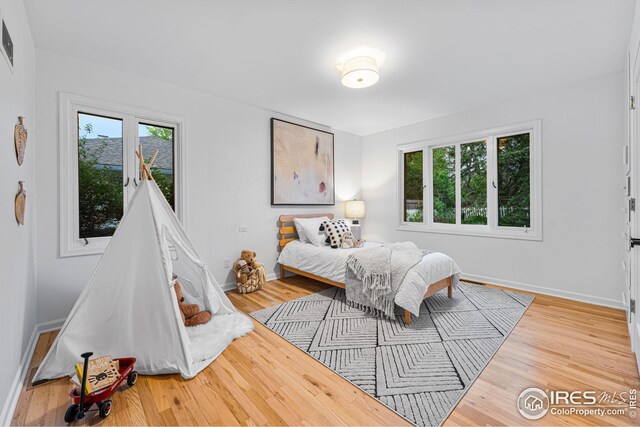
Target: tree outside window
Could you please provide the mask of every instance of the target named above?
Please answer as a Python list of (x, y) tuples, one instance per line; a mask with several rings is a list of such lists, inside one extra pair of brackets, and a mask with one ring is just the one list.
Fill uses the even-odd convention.
[(404, 153), (404, 221), (409, 222), (423, 222), (424, 218), (423, 199), (423, 191), (424, 187), (423, 180), (423, 151), (417, 151)]

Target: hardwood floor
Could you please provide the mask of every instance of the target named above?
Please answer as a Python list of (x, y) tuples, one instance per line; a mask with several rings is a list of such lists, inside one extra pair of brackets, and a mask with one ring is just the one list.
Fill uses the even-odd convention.
[[(113, 396), (113, 413), (103, 421), (92, 412), (78, 424), (133, 425), (407, 425), (404, 419), (259, 323), (255, 322), (255, 332), (234, 342), (217, 360), (194, 379), (185, 381), (178, 375), (140, 377), (138, 383), (130, 389), (124, 388)], [(635, 425), (627, 416), (584, 417), (547, 415), (539, 421), (527, 421), (516, 410), (516, 398), (524, 388), (532, 387), (554, 390), (593, 390), (621, 393), (633, 388), (640, 389), (640, 379), (631, 350), (623, 311), (541, 295), (537, 295), (535, 300), (515, 329), (447, 420), (444, 425)], [(69, 402), (68, 393), (71, 388), (68, 379), (60, 379), (31, 388), (28, 380), (23, 387), (13, 420), (14, 425), (60, 425)], [(230, 292), (229, 297), (239, 310), (250, 312), (325, 289), (329, 286), (301, 277), (271, 281), (262, 291), (246, 295)], [(30, 367), (30, 379), (52, 343), (56, 332), (40, 336)]]

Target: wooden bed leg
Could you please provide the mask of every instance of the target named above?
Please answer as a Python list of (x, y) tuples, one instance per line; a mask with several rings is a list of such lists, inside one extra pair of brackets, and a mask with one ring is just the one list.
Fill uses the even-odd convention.
[(407, 309), (406, 311), (405, 309), (404, 314), (405, 325), (410, 325), (411, 321), (411, 314)]
[(282, 265), (280, 265), (280, 279), (284, 279), (285, 277), (285, 273), (284, 266)]
[(453, 290), (451, 282), (448, 286), (448, 298), (451, 299), (452, 297)]

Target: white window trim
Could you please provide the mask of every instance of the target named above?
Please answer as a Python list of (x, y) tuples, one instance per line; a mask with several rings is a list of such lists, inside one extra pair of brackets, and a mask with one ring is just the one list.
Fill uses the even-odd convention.
[[(499, 238), (542, 241), (542, 123), (540, 119), (521, 123), (479, 131), (398, 145), (397, 149), (397, 173), (398, 181), (396, 199), (396, 230)], [(431, 148), (456, 144), (457, 158), (459, 158), (459, 144), (487, 139), (487, 172), (498, 173), (495, 164), (495, 137), (517, 134), (530, 131), (530, 170), (532, 174), (530, 184), (531, 227), (525, 229), (517, 227), (498, 227), (496, 215), (489, 219), (488, 225), (442, 224), (433, 222), (432, 173)], [(424, 212), (424, 223), (404, 222), (404, 153), (423, 150)], [(490, 183), (497, 180), (495, 175), (487, 179), (488, 210), (494, 212), (497, 208), (495, 204), (498, 197), (488, 196), (496, 191)], [(459, 161), (456, 161), (456, 180), (460, 180)], [(460, 192), (456, 191), (456, 199), (461, 198)], [(459, 220), (460, 210), (456, 208), (456, 215)]]
[[(112, 237), (91, 238), (86, 241), (79, 238), (78, 176), (77, 115), (78, 110), (91, 114), (100, 114), (105, 116), (123, 119), (123, 182), (129, 177), (131, 183), (136, 176), (138, 163), (129, 161), (130, 157), (126, 153), (128, 149), (133, 153), (134, 147), (126, 147), (133, 141), (138, 141), (138, 122), (174, 127), (174, 154), (175, 208), (178, 219), (185, 225), (185, 167), (186, 120), (181, 117), (73, 94), (60, 92), (59, 97), (59, 217), (59, 257), (66, 257), (102, 254)], [(129, 183), (124, 192), (125, 208), (133, 193), (134, 187)]]

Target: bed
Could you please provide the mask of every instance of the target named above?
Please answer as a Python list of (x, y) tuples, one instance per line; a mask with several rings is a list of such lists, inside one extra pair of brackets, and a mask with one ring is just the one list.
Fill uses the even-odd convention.
[[(286, 271), (319, 281), (336, 287), (345, 288), (346, 260), (351, 253), (361, 249), (333, 249), (328, 246), (320, 247), (299, 241), (296, 228), (293, 222), (294, 218), (314, 218), (326, 216), (333, 220), (334, 214), (302, 214), (298, 215), (280, 215), (279, 244), (280, 254), (278, 258), (281, 278), (285, 278)], [(452, 298), (453, 289), (457, 286), (457, 282), (460, 270), (454, 261), (443, 253), (433, 252), (424, 256), (421, 262), (411, 269), (405, 277), (395, 297), (395, 303), (404, 309), (404, 320), (408, 326), (411, 322), (411, 314), (419, 316), (420, 305), (424, 299), (443, 289), (448, 287), (448, 297)], [(381, 244), (366, 242), (364, 248), (373, 247)]]

